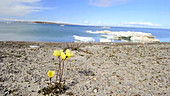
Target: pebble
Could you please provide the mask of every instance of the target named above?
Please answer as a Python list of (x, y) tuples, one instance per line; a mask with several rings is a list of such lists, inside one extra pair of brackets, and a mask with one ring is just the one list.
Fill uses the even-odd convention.
[(96, 81), (98, 79), (94, 78), (92, 79)]
[(4, 63), (0, 63), (0, 65), (4, 65)]
[(97, 87), (96, 89), (95, 87), (93, 90), (94, 93), (97, 93), (98, 91)]
[(39, 46), (33, 45), (31, 45), (30, 48), (39, 48)]

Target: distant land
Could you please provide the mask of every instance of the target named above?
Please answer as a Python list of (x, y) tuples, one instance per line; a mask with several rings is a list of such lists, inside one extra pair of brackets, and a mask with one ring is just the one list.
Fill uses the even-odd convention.
[(31, 23), (35, 23), (46, 24), (51, 24), (64, 25), (74, 25), (72, 24), (64, 23), (60, 23), (50, 22), (38, 21), (31, 21)]
[(132, 26), (134, 27), (122, 26), (112, 26), (106, 25), (108, 26), (102, 25), (91, 25), (77, 24), (66, 23), (62, 23), (50, 21), (41, 21), (37, 20), (33, 21), (31, 19), (31, 21), (17, 20), (0, 20), (0, 23), (31, 23), (44, 24), (50, 24), (63, 25), (71, 25), (84, 26), (90, 26), (103, 27), (114, 27), (127, 28), (145, 28), (149, 29), (147, 28), (152, 29), (169, 29), (167, 28), (159, 28), (145, 27), (136, 27)]
[(0, 21), (0, 22), (13, 23), (33, 23), (46, 24), (51, 24), (64, 25), (76, 25), (76, 24), (62, 23), (51, 22), (41, 21)]

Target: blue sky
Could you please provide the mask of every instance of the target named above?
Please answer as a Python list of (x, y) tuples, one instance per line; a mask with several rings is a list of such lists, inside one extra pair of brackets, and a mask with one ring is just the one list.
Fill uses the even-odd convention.
[(63, 22), (77, 24), (95, 25), (114, 26), (118, 26), (139, 27), (149, 27), (166, 28), (170, 28), (170, 0), (0, 0), (0, 1), (4, 3), (0, 3), (0, 19), (3, 20), (40, 20), (44, 21)]

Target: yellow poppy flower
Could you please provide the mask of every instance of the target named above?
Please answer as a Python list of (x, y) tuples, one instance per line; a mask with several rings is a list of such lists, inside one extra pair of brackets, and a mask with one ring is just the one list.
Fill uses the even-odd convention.
[(68, 48), (66, 51), (66, 53), (70, 53), (71, 52)]
[(73, 57), (74, 55), (74, 53), (70, 53), (70, 57)]
[(66, 53), (66, 56), (69, 58), (73, 56), (73, 53)]
[(63, 50), (60, 50), (60, 52), (63, 52)]
[(57, 57), (61, 56), (61, 52), (59, 50), (55, 50), (57, 51), (54, 51), (53, 55)]
[(66, 51), (66, 56), (71, 57), (74, 55), (68, 48)]
[(48, 76), (51, 78), (55, 75), (55, 71), (53, 71), (49, 70), (48, 72)]
[(66, 54), (65, 56), (64, 52), (61, 52), (61, 56), (64, 61), (66, 58)]

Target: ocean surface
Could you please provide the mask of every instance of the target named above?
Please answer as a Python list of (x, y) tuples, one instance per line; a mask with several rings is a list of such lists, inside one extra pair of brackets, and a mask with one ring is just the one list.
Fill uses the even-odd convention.
[[(86, 32), (87, 30), (96, 31), (108, 30), (113, 31), (132, 31), (141, 32), (150, 33), (162, 42), (170, 42), (170, 29), (163, 29), (145, 28), (139, 28), (121, 27), (112, 27), (109, 29), (104, 29), (100, 27), (102, 26), (88, 26), (70, 25), (66, 25), (64, 26), (52, 24), (43, 24), (25, 23), (5, 23), (0, 22), (0, 41), (40, 41), (59, 42), (73, 42), (75, 41), (73, 35), (81, 36), (86, 37), (90, 37), (94, 38), (96, 42), (99, 42), (99, 38), (101, 38), (101, 34), (91, 34)], [(113, 41), (116, 42), (123, 42), (121, 41)]]

